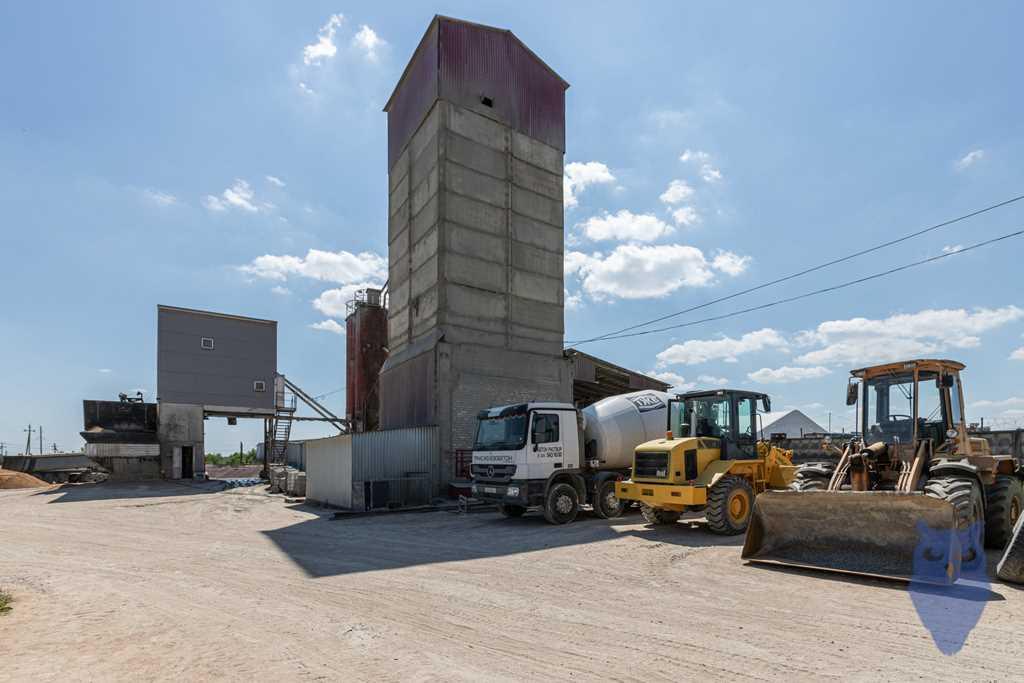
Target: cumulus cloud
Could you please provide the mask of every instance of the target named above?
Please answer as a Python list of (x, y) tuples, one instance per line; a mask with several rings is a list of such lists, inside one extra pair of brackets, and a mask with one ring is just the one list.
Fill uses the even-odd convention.
[(614, 183), (616, 179), (605, 164), (597, 161), (589, 162), (571, 162), (565, 166), (563, 179), (564, 197), (564, 208), (572, 208), (578, 205), (578, 195), (590, 185)]
[(958, 252), (963, 249), (963, 244), (957, 244), (955, 245), (947, 245), (942, 248), (942, 253), (946, 254)]
[(634, 214), (628, 210), (623, 209), (614, 214), (605, 213), (600, 216), (591, 217), (577, 226), (588, 239), (596, 241), (609, 240), (653, 241), (673, 232), (674, 228), (652, 214)]
[(1006, 399), (997, 401), (989, 400), (982, 400), (971, 403), (970, 407), (974, 409), (997, 409), (1024, 408), (1024, 398), (1020, 397), (1011, 397)]
[(320, 28), (317, 34), (317, 40), (313, 43), (306, 45), (303, 50), (303, 60), (306, 65), (319, 65), (326, 59), (333, 58), (337, 52), (337, 47), (334, 41), (337, 30), (341, 25), (344, 19), (343, 14), (332, 14), (326, 24)]
[(367, 25), (363, 24), (353, 38), (352, 44), (362, 52), (364, 56), (368, 61), (375, 62), (379, 60), (379, 51), (386, 43), (378, 35), (374, 30)]
[(329, 332), (340, 335), (345, 335), (345, 327), (334, 320), (330, 319), (325, 319), (325, 320), (309, 325), (310, 328), (317, 330)]
[(171, 206), (177, 203), (178, 199), (175, 195), (161, 191), (152, 189), (146, 189), (142, 191), (145, 198), (154, 204), (163, 207)]
[(696, 388), (696, 383), (686, 381), (684, 377), (676, 373), (669, 371), (657, 371), (653, 370), (644, 374), (660, 380), (670, 385), (670, 390), (681, 392), (689, 391)]
[(291, 290), (285, 287), (279, 285), (275, 285), (275, 286), (271, 288), (271, 292), (278, 295), (283, 296), (287, 296), (291, 294)]
[(1024, 347), (1020, 347), (1012, 352), (1009, 358), (1012, 360), (1019, 360), (1024, 361)]
[(288, 255), (265, 255), (255, 258), (248, 264), (238, 267), (242, 272), (259, 278), (284, 282), (291, 275), (342, 284), (386, 279), (387, 259), (373, 252), (365, 252), (354, 254), (344, 250), (335, 252), (310, 249), (304, 257)]
[(683, 206), (672, 211), (671, 214), (676, 224), (682, 226), (691, 226), (700, 223), (700, 216), (694, 207), (690, 206)]
[(710, 153), (700, 150), (693, 150), (687, 149), (679, 157), (680, 161), (684, 163), (692, 163), (697, 165), (700, 177), (707, 183), (712, 183), (722, 180), (722, 175), (719, 169), (713, 165)]
[(712, 261), (713, 267), (731, 276), (737, 276), (743, 273), (747, 268), (751, 260), (750, 256), (741, 256), (729, 251), (719, 250)]
[(951, 348), (960, 349), (977, 347), (981, 344), (980, 334), (1024, 317), (1024, 310), (1012, 305), (997, 309), (979, 308), (972, 309), (930, 309), (911, 314), (897, 314), (884, 319), (856, 318), (823, 322), (816, 329), (802, 333), (797, 337), (798, 345), (817, 345), (821, 347), (795, 358), (800, 365), (844, 365), (876, 363), (937, 354)]
[(348, 302), (353, 300), (358, 291), (369, 288), (380, 289), (382, 285), (375, 282), (360, 282), (345, 285), (341, 287), (324, 291), (313, 301), (314, 308), (327, 316), (334, 318), (344, 318), (346, 314), (346, 306)]
[(758, 383), (789, 383), (821, 377), (831, 373), (829, 369), (821, 366), (811, 367), (794, 367), (784, 366), (775, 369), (769, 368), (762, 368), (748, 374), (748, 378)]
[(678, 179), (673, 179), (669, 184), (666, 190), (660, 195), (659, 199), (664, 203), (668, 205), (673, 205), (678, 204), (691, 198), (695, 194), (695, 190), (684, 180)]
[(566, 289), (564, 292), (564, 308), (567, 310), (577, 310), (582, 304), (582, 297), (579, 293), (573, 294)]
[(269, 183), (277, 187), (282, 188), (286, 186), (286, 183), (278, 177), (271, 175), (266, 175), (265, 180)]
[(314, 96), (316, 95), (316, 91), (311, 88), (304, 82), (300, 81), (297, 85), (298, 89), (305, 95)]
[(985, 153), (983, 149), (973, 149), (955, 162), (955, 166), (957, 170), (962, 171), (967, 169), (984, 159)]
[(273, 204), (266, 202), (260, 202), (256, 200), (254, 192), (250, 184), (245, 179), (236, 179), (234, 183), (222, 192), (220, 196), (208, 195), (202, 200), (203, 205), (210, 211), (223, 212), (229, 209), (237, 209), (252, 213), (269, 210), (275, 208)]
[(675, 344), (656, 355), (660, 366), (675, 364), (691, 365), (716, 360), (722, 360), (726, 362), (737, 362), (739, 356), (768, 349), (784, 349), (788, 346), (784, 337), (776, 330), (769, 328), (763, 329), (747, 333), (736, 339), (727, 336), (719, 339), (703, 340), (689, 340), (681, 344)]
[(714, 277), (714, 272), (701, 251), (695, 247), (680, 245), (647, 246), (627, 244), (618, 247), (608, 255), (596, 254), (588, 256), (577, 252), (571, 252), (566, 266), (580, 278), (582, 289), (593, 298), (600, 300), (608, 298), (637, 299), (663, 297), (682, 287), (701, 287), (709, 285)]

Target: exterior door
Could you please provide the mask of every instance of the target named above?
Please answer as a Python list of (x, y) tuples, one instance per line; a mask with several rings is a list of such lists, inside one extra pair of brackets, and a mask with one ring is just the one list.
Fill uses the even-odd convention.
[(534, 411), (532, 415), (529, 442), (527, 446), (527, 458), (530, 463), (530, 478), (545, 478), (558, 469), (576, 466), (572, 463), (567, 463), (564, 445), (564, 431), (567, 426), (562, 424), (561, 415), (556, 412)]
[(735, 445), (731, 444), (729, 459), (751, 459), (757, 457), (756, 444), (756, 405), (753, 398), (741, 398), (736, 401), (736, 416)]

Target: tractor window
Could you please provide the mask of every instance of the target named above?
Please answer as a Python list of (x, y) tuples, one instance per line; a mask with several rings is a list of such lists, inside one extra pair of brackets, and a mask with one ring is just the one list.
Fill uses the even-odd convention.
[(914, 387), (913, 376), (910, 372), (877, 377), (867, 380), (865, 387), (864, 424), (864, 436), (867, 444), (882, 442), (891, 443), (895, 437), (908, 443), (913, 437), (913, 409)]
[(691, 399), (687, 401), (687, 409), (695, 425), (694, 434), (699, 437), (727, 438), (730, 434), (730, 400), (726, 397), (708, 397)]
[(950, 389), (951, 397), (952, 416), (953, 426), (957, 428), (964, 422), (963, 412), (960, 400), (960, 391), (961, 389), (959, 379), (958, 377), (953, 385)]
[(944, 413), (940, 385), (940, 377), (935, 373), (920, 372), (919, 377), (918, 390), (919, 394), (918, 405), (918, 416), (920, 421), (924, 423), (942, 425), (942, 431), (945, 432), (944, 421)]
[(741, 441), (746, 440), (751, 442), (754, 438), (755, 426), (754, 424), (755, 412), (753, 399), (745, 398), (738, 401), (737, 406), (737, 417), (738, 437)]

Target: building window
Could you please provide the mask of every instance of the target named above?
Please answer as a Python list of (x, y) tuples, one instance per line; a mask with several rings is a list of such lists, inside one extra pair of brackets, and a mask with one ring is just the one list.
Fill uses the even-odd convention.
[(266, 382), (262, 380), (257, 380), (253, 382), (253, 391), (259, 393), (266, 392)]
[(207, 337), (201, 337), (201, 348), (205, 350), (214, 350), (214, 339)]

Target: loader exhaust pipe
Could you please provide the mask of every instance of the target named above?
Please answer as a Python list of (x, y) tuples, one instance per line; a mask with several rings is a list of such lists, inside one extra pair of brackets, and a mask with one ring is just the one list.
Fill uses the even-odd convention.
[(948, 502), (918, 493), (835, 491), (767, 491), (756, 498), (741, 557), (752, 562), (807, 568), (881, 578), (949, 585), (959, 579), (961, 562), (961, 543), (958, 536), (954, 509)]

